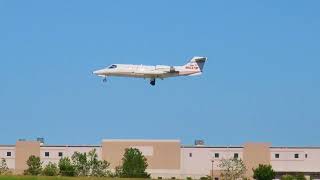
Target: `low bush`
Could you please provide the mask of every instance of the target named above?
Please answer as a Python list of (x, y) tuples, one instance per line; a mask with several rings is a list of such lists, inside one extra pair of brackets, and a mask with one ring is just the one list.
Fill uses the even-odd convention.
[(57, 176), (59, 172), (58, 169), (57, 165), (53, 163), (49, 162), (44, 168), (42, 171), (42, 175), (47, 176)]

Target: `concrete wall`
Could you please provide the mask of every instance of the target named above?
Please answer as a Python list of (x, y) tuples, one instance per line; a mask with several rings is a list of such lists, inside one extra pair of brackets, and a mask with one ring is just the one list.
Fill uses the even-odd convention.
[(39, 157), (40, 157), (40, 142), (32, 141), (17, 141), (15, 149), (15, 173), (19, 174), (23, 173), (24, 170), (27, 169), (27, 165), (26, 162), (31, 155), (33, 155)]
[(102, 143), (102, 158), (110, 163), (113, 169), (118, 166), (122, 164), (122, 158), (126, 148), (136, 148), (140, 150), (144, 155), (147, 159), (148, 165), (148, 171), (153, 173), (153, 177), (161, 176), (162, 177), (166, 177), (177, 176), (180, 172), (180, 140), (104, 140)]
[[(191, 177), (195, 179), (199, 178), (203, 176), (209, 175), (211, 176), (213, 172), (214, 177), (220, 177), (221, 172), (221, 168), (218, 167), (218, 166), (222, 159), (228, 159), (234, 157), (235, 152), (236, 153), (237, 153), (241, 159), (243, 155), (241, 147), (188, 147), (184, 147), (182, 148), (181, 149), (181, 173), (184, 178), (187, 177)], [(215, 153), (219, 153), (219, 157), (215, 157)]]
[(259, 164), (270, 164), (270, 148), (271, 144), (269, 143), (247, 143), (244, 145), (243, 154), (243, 159), (247, 169), (246, 177), (252, 178), (253, 174), (252, 168), (257, 168)]
[[(9, 169), (14, 170), (15, 168), (15, 146), (0, 146), (0, 159), (4, 158), (6, 161), (7, 165)], [(9, 157), (7, 156), (7, 152), (11, 152), (11, 156)]]
[[(271, 153), (271, 164), (276, 171), (281, 172), (320, 172), (320, 148), (272, 148), (270, 149)], [(295, 158), (294, 156), (295, 154), (299, 154), (299, 158)], [(279, 154), (279, 158), (275, 158), (275, 154)]]
[[(97, 146), (41, 146), (40, 149), (40, 154), (41, 160), (42, 160), (44, 165), (48, 164), (49, 162), (58, 163), (61, 157), (60, 158), (59, 156), (59, 152), (62, 152), (63, 156), (62, 157), (67, 157), (71, 158), (74, 153), (74, 152), (87, 153), (93, 150), (95, 148), (99, 159), (101, 159), (101, 147)], [(45, 152), (49, 152), (49, 157), (47, 157), (45, 156)]]

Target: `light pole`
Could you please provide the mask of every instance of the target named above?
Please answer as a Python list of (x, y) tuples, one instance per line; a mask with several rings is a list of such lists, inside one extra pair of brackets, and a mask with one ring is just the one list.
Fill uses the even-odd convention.
[(214, 160), (211, 160), (211, 166), (212, 164), (211, 171), (211, 176), (212, 180), (213, 180), (213, 172), (214, 164)]

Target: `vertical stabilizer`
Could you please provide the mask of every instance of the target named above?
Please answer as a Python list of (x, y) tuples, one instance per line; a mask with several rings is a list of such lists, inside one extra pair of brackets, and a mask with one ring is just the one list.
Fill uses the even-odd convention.
[(202, 72), (204, 67), (204, 65), (207, 59), (206, 57), (193, 57), (190, 61), (190, 62), (183, 66), (187, 69), (201, 72)]

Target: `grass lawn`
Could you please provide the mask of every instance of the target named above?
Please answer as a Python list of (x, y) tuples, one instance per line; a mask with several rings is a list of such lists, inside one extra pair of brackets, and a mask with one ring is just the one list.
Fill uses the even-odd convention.
[[(118, 180), (116, 179), (121, 180), (121, 179), (122, 178), (106, 178), (88, 177), (55, 177), (37, 176), (0, 176), (0, 180)], [(142, 179), (127, 178), (126, 179), (122, 179), (123, 180), (140, 180)]]

